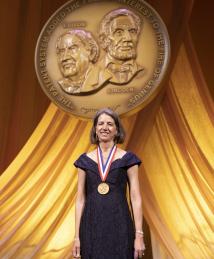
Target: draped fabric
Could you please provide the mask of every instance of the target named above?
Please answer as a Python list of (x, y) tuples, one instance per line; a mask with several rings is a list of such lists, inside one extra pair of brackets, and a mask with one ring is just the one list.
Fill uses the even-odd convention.
[[(214, 111), (212, 101), (209, 96), (192, 49), (189, 38), (188, 37), (181, 47), (163, 100), (157, 112), (149, 133), (145, 134), (142, 130), (142, 125), (146, 123), (143, 111), (134, 116), (122, 120), (128, 133), (127, 140), (124, 147), (137, 153), (143, 161), (143, 165), (140, 171), (140, 180), (142, 191), (144, 214), (152, 232), (153, 252), (154, 258), (212, 258), (214, 253), (213, 210), (214, 201), (213, 196), (214, 187), (213, 166), (214, 142), (213, 135)], [(70, 258), (71, 244), (74, 234), (74, 207), (77, 179), (76, 170), (72, 165), (74, 160), (82, 153), (90, 149), (89, 136), (91, 122), (81, 121), (73, 117), (68, 116), (51, 104), (39, 125), (24, 147), (2, 176), (0, 184), (1, 189), (0, 226), (1, 235), (0, 252), (0, 258)]]
[[(77, 180), (77, 175), (73, 163), (81, 153), (89, 149), (89, 134), (92, 123), (80, 121), (74, 117), (70, 118), (51, 104), (44, 117), (31, 137), (22, 150), (1, 177), (0, 187), (1, 191), (0, 229), (1, 233), (0, 254), (0, 258), (64, 258), (69, 254), (74, 233), (74, 204)], [(132, 128), (134, 117), (130, 121), (124, 120), (124, 124), (130, 134)]]
[[(145, 145), (135, 147), (133, 143), (132, 148), (140, 154), (141, 154), (144, 162), (144, 170), (142, 170), (142, 181), (144, 212), (152, 230), (154, 243), (158, 243), (156, 239), (157, 235), (161, 241), (161, 244), (167, 248), (170, 258), (213, 258), (214, 250), (214, 236), (213, 228), (214, 216), (213, 212), (214, 196), (214, 181), (213, 172), (214, 162), (213, 158), (214, 154), (214, 141), (213, 137), (214, 133), (213, 123), (214, 107), (202, 78), (199, 68), (189, 41), (186, 39), (180, 50), (174, 69), (171, 76), (166, 94), (156, 117), (154, 125)], [(158, 252), (153, 248), (153, 255), (157, 254), (156, 258), (161, 258), (162, 249)], [(133, 134), (139, 134), (139, 132), (133, 132)]]
[[(165, 19), (171, 38), (173, 49), (170, 74), (163, 90), (157, 98), (143, 110), (130, 117), (121, 119), (127, 132), (126, 141), (122, 147), (133, 151), (142, 159), (143, 163), (140, 169), (140, 179), (143, 201), (144, 216), (151, 230), (153, 259), (172, 258), (204, 259), (213, 258), (214, 250), (214, 213), (214, 178), (213, 174), (214, 160), (214, 104), (210, 96), (194, 51), (189, 34), (186, 34), (178, 51), (191, 6), (190, 1), (167, 1), (167, 9), (159, 2), (154, 2), (154, 6)], [(71, 258), (71, 246), (74, 235), (74, 210), (77, 181), (77, 175), (73, 163), (80, 154), (93, 148), (89, 142), (89, 134), (92, 122), (82, 121), (59, 110), (55, 105), (51, 104), (35, 130), (22, 149), (0, 178), (0, 258), (12, 258), (16, 259), (31, 258)], [(32, 94), (32, 89), (36, 90), (38, 86), (31, 76), (34, 72), (32, 66), (27, 76), (23, 65), (31, 61), (28, 55), (23, 55), (31, 42), (28, 33), (29, 26), (34, 31), (39, 31), (39, 24), (29, 22), (33, 18), (39, 20), (39, 13), (44, 21), (62, 2), (53, 1), (45, 3), (46, 16), (40, 12), (41, 6), (36, 1), (28, 1), (28, 5), (24, 5), (22, 1), (15, 0), (14, 10), (34, 10), (34, 16), (24, 15), (21, 21), (24, 38), (24, 46), (17, 40), (16, 35), (10, 33), (10, 39), (19, 42), (19, 55), (15, 50), (11, 53), (10, 58), (6, 59), (6, 52), (3, 57), (13, 70), (8, 71), (4, 85), (9, 82), (15, 86), (10, 93), (13, 97), (11, 103), (1, 102), (1, 108), (7, 113), (13, 113), (4, 125), (9, 132), (1, 135), (1, 152), (10, 153), (11, 149), (6, 147), (5, 141), (9, 136), (11, 145), (20, 142), (19, 136), (16, 134), (17, 128), (26, 131), (24, 122), (35, 124), (31, 114), (39, 117), (37, 112), (28, 110), (28, 120), (23, 120), (22, 114), (23, 109), (11, 111), (14, 104), (22, 103), (23, 98), (29, 101), (28, 107), (39, 106), (34, 96), (41, 97), (40, 93)], [(21, 93), (25, 93), (23, 81), (30, 86), (28, 94), (22, 98), (16, 95), (21, 88)], [(26, 59), (18, 58), (16, 67), (11, 65), (17, 55)], [(44, 100), (38, 110), (43, 110), (48, 100)], [(11, 28), (12, 32), (19, 26), (15, 23)], [(7, 11), (11, 7), (7, 3)], [(8, 41), (4, 41), (5, 48)], [(178, 33), (173, 36), (174, 30)], [(14, 15), (12, 22), (16, 20)], [(185, 14), (181, 15), (182, 10)], [(182, 24), (177, 23), (181, 20)]]
[[(6, 0), (1, 0), (0, 5), (0, 33), (1, 37), (0, 46), (0, 83), (1, 87), (0, 104), (0, 173), (2, 173), (24, 145), (38, 124), (45, 112), (50, 102), (42, 90), (36, 77), (34, 65), (34, 58), (36, 43), (43, 26), (52, 14), (68, 0), (13, 0), (13, 2)], [(165, 23), (169, 32), (172, 49), (172, 60), (174, 60), (177, 54), (177, 49), (180, 44), (182, 35), (190, 16), (192, 4), (192, 0), (166, 0), (162, 1), (154, 0), (147, 1), (158, 11)]]

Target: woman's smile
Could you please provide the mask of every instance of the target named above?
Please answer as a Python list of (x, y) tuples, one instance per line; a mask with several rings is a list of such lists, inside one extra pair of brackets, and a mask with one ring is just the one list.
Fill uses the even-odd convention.
[(96, 133), (99, 140), (100, 141), (114, 141), (115, 135), (116, 137), (117, 131), (116, 126), (113, 118), (110, 116), (106, 114), (103, 114), (99, 116), (98, 121), (96, 127)]

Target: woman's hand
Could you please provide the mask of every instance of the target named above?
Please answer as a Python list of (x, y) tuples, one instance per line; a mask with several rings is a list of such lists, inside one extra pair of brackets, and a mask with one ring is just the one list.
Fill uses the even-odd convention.
[(144, 254), (145, 249), (145, 245), (144, 241), (143, 236), (137, 235), (136, 236), (134, 243), (134, 259), (142, 258)]
[(76, 258), (81, 258), (80, 253), (80, 240), (77, 238), (76, 237), (73, 244), (72, 253), (73, 257)]

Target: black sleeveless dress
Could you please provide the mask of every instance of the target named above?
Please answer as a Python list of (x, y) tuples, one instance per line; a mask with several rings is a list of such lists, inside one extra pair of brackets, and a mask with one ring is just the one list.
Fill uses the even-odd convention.
[(80, 235), (81, 253), (82, 259), (133, 259), (134, 251), (134, 226), (126, 197), (126, 187), (128, 182), (127, 169), (135, 164), (140, 165), (141, 162), (135, 154), (128, 151), (122, 158), (114, 160), (111, 165), (109, 173), (106, 180), (110, 187), (110, 191), (104, 195), (98, 193), (97, 189), (98, 185), (102, 182), (99, 173), (97, 163), (86, 155), (86, 153), (82, 154), (79, 159), (75, 161), (74, 165), (79, 168), (83, 169), (86, 173), (86, 200), (80, 224)]

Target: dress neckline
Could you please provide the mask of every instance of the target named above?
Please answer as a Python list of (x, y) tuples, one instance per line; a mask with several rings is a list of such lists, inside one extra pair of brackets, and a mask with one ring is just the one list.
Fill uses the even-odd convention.
[[(117, 161), (120, 160), (121, 161), (129, 152), (130, 151), (126, 151), (126, 153), (120, 158), (118, 158), (112, 161), (112, 164)], [(97, 165), (98, 165), (98, 163), (87, 155), (87, 153), (84, 153), (84, 154), (88, 159), (92, 161)]]

